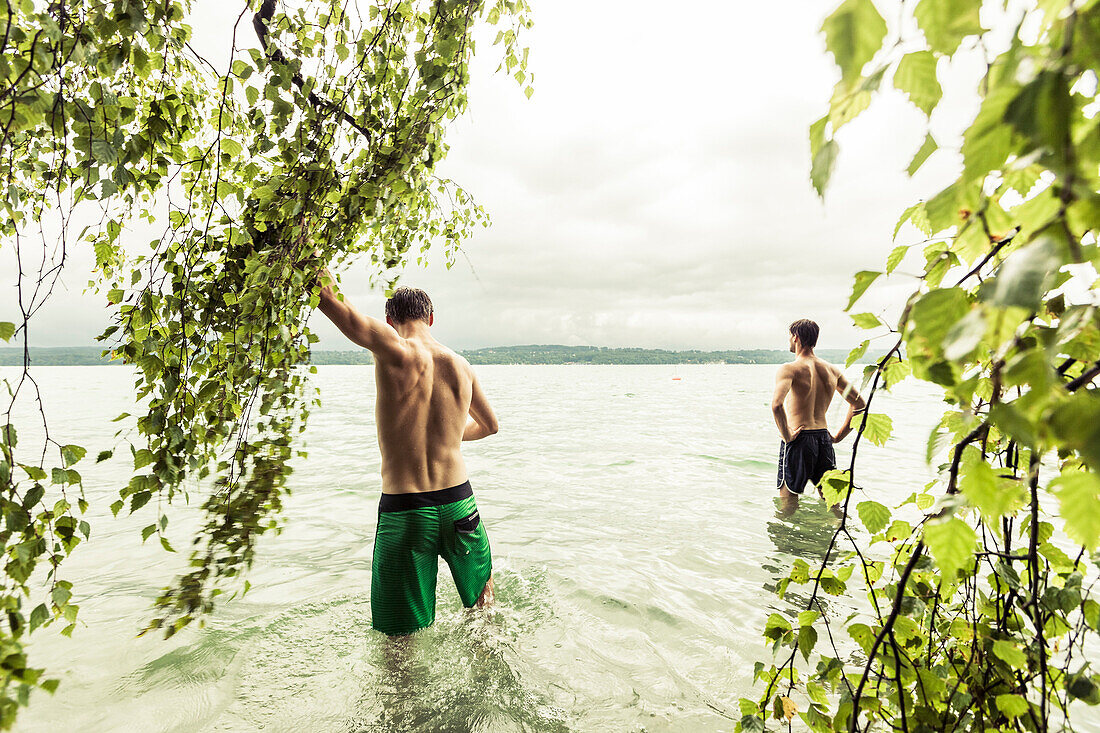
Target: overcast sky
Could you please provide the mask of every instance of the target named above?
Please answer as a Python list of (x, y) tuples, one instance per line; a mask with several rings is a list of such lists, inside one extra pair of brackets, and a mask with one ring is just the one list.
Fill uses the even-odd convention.
[[(529, 101), (509, 76), (492, 74), (498, 59), (488, 42), (480, 45), (467, 115), (450, 132), (451, 153), (441, 172), (469, 189), (493, 216), (493, 227), (477, 232), (452, 270), (443, 269), (441, 252), (428, 269), (408, 268), (402, 282), (427, 289), (436, 305), (436, 336), (457, 349), (533, 343), (674, 348), (786, 348), (786, 324), (802, 316), (822, 323), (821, 347), (849, 347), (861, 338), (842, 312), (855, 270), (882, 269), (898, 214), (908, 205), (939, 190), (958, 172), (958, 155), (938, 151), (911, 181), (903, 171), (925, 135), (922, 116), (896, 91), (879, 94), (872, 109), (840, 132), (841, 153), (826, 200), (821, 203), (810, 186), (807, 128), (824, 111), (837, 75), (817, 30), (835, 3), (810, 0), (753, 3), (692, 0), (680, 3), (589, 0), (533, 0), (536, 28), (527, 34), (536, 93)], [(89, 345), (108, 320), (102, 297), (82, 294), (94, 258), (86, 251), (68, 264), (63, 287), (33, 321), (32, 344)], [(949, 146), (977, 110), (970, 91), (982, 67), (976, 55), (963, 53), (952, 63), (944, 103), (933, 119), (933, 133)], [(228, 53), (228, 29), (241, 10), (237, 0), (196, 0), (196, 45), (212, 57)], [(343, 292), (362, 311), (381, 315), (384, 296), (370, 289), (365, 264), (343, 271)], [(872, 302), (885, 307), (908, 292), (913, 280), (903, 277), (879, 289)], [(312, 322), (322, 337), (320, 348), (351, 348), (319, 314)], [(4, 319), (9, 320), (13, 281), (5, 263)], [(921, 236), (907, 227), (898, 241), (915, 241)]]

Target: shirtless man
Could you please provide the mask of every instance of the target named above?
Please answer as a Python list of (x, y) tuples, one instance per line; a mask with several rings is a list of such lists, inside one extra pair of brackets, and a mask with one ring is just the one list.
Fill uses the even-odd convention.
[(491, 554), (485, 528), (480, 519), (460, 449), (462, 441), (480, 439), (498, 432), (498, 422), (468, 361), (435, 340), (430, 331), (434, 318), (432, 303), (425, 291), (400, 286), (386, 304), (386, 321), (363, 315), (334, 293), (332, 276), (326, 268), (321, 275), (320, 309), (351, 341), (372, 351), (376, 367), (376, 424), (381, 457), (382, 488), (373, 557), (371, 592), (372, 627), (389, 635), (407, 634), (431, 625), (435, 618), (437, 565), (439, 555), (448, 563), (464, 607), (483, 606), (492, 602)]
[[(850, 432), (853, 416), (867, 408), (864, 400), (849, 383), (841, 370), (816, 356), (814, 352), (819, 332), (818, 323), (803, 319), (791, 323), (789, 349), (796, 355), (793, 361), (782, 366), (777, 373), (772, 405), (772, 411), (782, 439), (780, 448), (777, 484), (785, 514), (793, 512), (808, 480), (818, 486), (825, 472), (836, 468), (833, 443), (842, 441)], [(849, 410), (842, 426), (835, 435), (830, 434), (826, 420), (826, 414), (835, 392), (841, 394), (849, 404)]]

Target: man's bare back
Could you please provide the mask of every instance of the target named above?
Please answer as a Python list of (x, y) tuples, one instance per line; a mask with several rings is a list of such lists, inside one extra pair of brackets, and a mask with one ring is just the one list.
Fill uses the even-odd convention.
[(412, 334), (404, 340), (403, 354), (376, 359), (376, 421), (382, 460), (382, 493), (398, 493), (431, 491), (458, 485), (467, 479), (467, 472), (460, 448), (468, 426), (471, 411), (481, 410), (482, 419), (493, 428), (485, 433), (495, 432), (495, 420), (487, 419), (491, 412), (471, 367), (467, 361), (431, 337)]
[(827, 429), (826, 415), (834, 395), (845, 378), (839, 369), (817, 356), (799, 356), (792, 362), (781, 366), (776, 382), (786, 384), (788, 390), (783, 403), (787, 425), (792, 439), (803, 429)]
[(467, 473), (461, 450), (461, 441), (478, 439), (497, 433), (497, 420), (468, 361), (436, 340), (429, 331), (433, 321), (413, 320), (403, 323), (389, 323), (362, 315), (336, 297), (330, 284), (322, 289), (320, 308), (350, 340), (372, 351), (376, 366), (376, 427), (382, 459), (382, 492), (391, 494), (432, 491), (451, 487), (466, 481)]

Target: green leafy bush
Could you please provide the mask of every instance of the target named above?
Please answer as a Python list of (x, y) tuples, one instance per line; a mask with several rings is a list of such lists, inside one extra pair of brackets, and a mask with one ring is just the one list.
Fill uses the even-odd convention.
[[(190, 0), (17, 1), (0, 6), (0, 177), (0, 237), (19, 262), (19, 320), (0, 323), (0, 340), (21, 339), (25, 355), (22, 376), (4, 382), (11, 398), (0, 426), (0, 540), (5, 562), (0, 606), (0, 727), (9, 727), (33, 687), (56, 688), (25, 657), (21, 639), (36, 627), (63, 620), (71, 634), (77, 614), (70, 583), (61, 578), (63, 561), (92, 530), (80, 516), (87, 508), (77, 468), (86, 449), (56, 444), (42, 413), (43, 440), (20, 444), (12, 418), (16, 403), (38, 398), (26, 346), (34, 314), (55, 285), (73, 246), (94, 247), (97, 270), (91, 285), (105, 293), (116, 319), (101, 337), (112, 353), (137, 368), (136, 392), (142, 412), (114, 447), (130, 451), (135, 472), (111, 510), (153, 512), (141, 536), (172, 550), (164, 534), (172, 500), (187, 488), (200, 491), (206, 519), (191, 554), (190, 571), (162, 593), (152, 627), (170, 634), (212, 610), (216, 596), (249, 567), (258, 538), (276, 527), (297, 438), (314, 398), (305, 376), (312, 335), (307, 320), (318, 300), (316, 274), (323, 262), (363, 257), (391, 284), (394, 270), (439, 242), (448, 259), (484, 214), (464, 190), (434, 172), (446, 154), (445, 127), (465, 109), (475, 26), (498, 25), (503, 67), (531, 92), (518, 33), (531, 24), (525, 0), (363, 1), (314, 0), (293, 4), (251, 0), (234, 25), (227, 69), (218, 69), (191, 47)], [(134, 241), (130, 226), (143, 220), (166, 229), (146, 247)], [(45, 602), (26, 612), (44, 564), (48, 584)], [(74, 237), (70, 221), (93, 222)], [(38, 236), (43, 254), (27, 252)]]
[[(770, 618), (763, 633), (781, 656), (756, 668), (761, 697), (742, 700), (740, 730), (762, 730), (770, 716), (788, 726), (796, 715), (812, 730), (1045, 730), (1069, 728), (1075, 707), (1100, 704), (1100, 675), (1084, 651), (1100, 629), (1100, 606), (1093, 591), (1100, 529), (1100, 347), (1096, 267), (1100, 267), (1100, 121), (1096, 74), (1100, 63), (1100, 3), (1053, 0), (1022, 7), (968, 0), (922, 0), (902, 5), (897, 27), (888, 25), (870, 0), (845, 0), (825, 22), (823, 32), (841, 73), (828, 113), (811, 127), (812, 183), (823, 194), (837, 154), (836, 132), (870, 105), (873, 95), (888, 78), (927, 116), (937, 108), (947, 59), (964, 46), (981, 48), (989, 65), (975, 92), (981, 107), (962, 139), (962, 173), (949, 187), (905, 210), (893, 235), (908, 221), (928, 239), (893, 249), (882, 272), (858, 273), (849, 310), (878, 278), (895, 272), (904, 259), (918, 260), (916, 287), (892, 327), (880, 327), (874, 314), (855, 314), (855, 323), (897, 340), (886, 356), (864, 373), (871, 397), (908, 375), (941, 386), (949, 408), (928, 441), (928, 458), (939, 463), (938, 480), (916, 490), (896, 511), (921, 517), (915, 527), (878, 502), (858, 498), (875, 492), (856, 483), (858, 436), (850, 467), (827, 476), (823, 493), (844, 510), (825, 561), (816, 569), (799, 560), (778, 589), (782, 596), (791, 583), (810, 586), (806, 608), (794, 622)], [(821, 593), (867, 594), (866, 609), (843, 618), (821, 601)], [(891, 431), (885, 416), (873, 414), (859, 427), (861, 436), (879, 445)], [(982, 26), (982, 17), (1001, 13), (1014, 28), (1010, 39), (997, 39)], [(908, 169), (912, 175), (938, 147), (929, 133)]]

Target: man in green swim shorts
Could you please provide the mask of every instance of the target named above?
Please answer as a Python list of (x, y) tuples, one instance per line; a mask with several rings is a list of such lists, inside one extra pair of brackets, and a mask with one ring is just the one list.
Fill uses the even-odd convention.
[(389, 635), (409, 634), (434, 623), (438, 559), (441, 555), (449, 566), (464, 607), (483, 606), (492, 602), (491, 554), (485, 528), (480, 519), (460, 449), (462, 440), (477, 440), (498, 432), (498, 422), (468, 361), (435, 340), (430, 330), (435, 320), (431, 301), (425, 291), (401, 286), (386, 303), (386, 321), (361, 314), (333, 290), (334, 280), (326, 268), (321, 275), (320, 310), (353, 342), (373, 352), (376, 376), (376, 424), (382, 460), (382, 490), (374, 551), (371, 592), (372, 626)]

